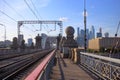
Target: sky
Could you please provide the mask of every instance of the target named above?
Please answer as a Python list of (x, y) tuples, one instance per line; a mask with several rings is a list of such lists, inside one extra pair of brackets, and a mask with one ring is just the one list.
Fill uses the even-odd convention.
[[(0, 41), (3, 41), (4, 39), (4, 34), (5, 30), (4, 26), (6, 26), (6, 34), (7, 40), (11, 40), (12, 42), (13, 37), (17, 37), (17, 21), (34, 20), (62, 20), (63, 22), (63, 35), (65, 35), (65, 30), (67, 26), (73, 26), (75, 30), (75, 35), (73, 36), (76, 36), (77, 31), (77, 27), (81, 28), (79, 29), (84, 29), (84, 19), (83, 15), (84, 7), (84, 0), (0, 0), (0, 24), (4, 24), (2, 25), (0, 25)], [(120, 20), (120, 0), (86, 0), (87, 19), (87, 28), (90, 29), (92, 25), (95, 27), (95, 33), (98, 32), (100, 27), (102, 28), (103, 36), (105, 32), (108, 32), (111, 37), (115, 35), (117, 27)], [(24, 34), (25, 40), (27, 40), (27, 38), (32, 38), (34, 39), (37, 34), (45, 33), (51, 36), (57, 36), (59, 33), (60, 28), (57, 24), (56, 26), (53, 24), (42, 24), (42, 28), (40, 25), (41, 24), (24, 24), (26, 25), (22, 25), (20, 29), (21, 34)], [(120, 35), (120, 29), (118, 35), (119, 37)]]

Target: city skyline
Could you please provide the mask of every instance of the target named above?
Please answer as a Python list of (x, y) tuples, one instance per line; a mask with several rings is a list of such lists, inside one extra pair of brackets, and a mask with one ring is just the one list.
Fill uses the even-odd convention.
[[(39, 20), (36, 18), (39, 18), (41, 20), (62, 20), (63, 22), (63, 33), (65, 36), (65, 28), (70, 25), (74, 27), (75, 31), (75, 37), (77, 34), (77, 27), (80, 27), (80, 29), (84, 29), (83, 18), (84, 4), (84, 0), (79, 0), (75, 1), (71, 0), (59, 0), (61, 1), (55, 0), (18, 0), (20, 1), (12, 0), (13, 1), (5, 0), (0, 0), (0, 23), (5, 25), (6, 27), (6, 39), (8, 40), (12, 40), (13, 37), (17, 37), (17, 21), (24, 20)], [(120, 17), (120, 9), (119, 11), (120, 4), (119, 6), (120, 0), (106, 0), (102, 1), (92, 0), (86, 0), (87, 18), (87, 28), (89, 28), (93, 25), (95, 27), (95, 31), (98, 32), (100, 26), (103, 30), (103, 33), (108, 32), (109, 34), (109, 36), (113, 36), (114, 38), (114, 34), (115, 34)], [(54, 34), (55, 36), (59, 34), (59, 26), (57, 26), (56, 31), (51, 31), (55, 29), (55, 25), (49, 25), (49, 27), (45, 25), (42, 27), (42, 31), (38, 30), (40, 29), (40, 25), (23, 25), (21, 29), (21, 33), (25, 35), (26, 39), (29, 38), (35, 38), (35, 36), (39, 33), (46, 33), (50, 35), (52, 35)], [(4, 27), (2, 26), (0, 26), (0, 41), (3, 41), (4, 39)], [(33, 11), (33, 14), (31, 11), (25, 2), (26, 2), (29, 4)], [(7, 14), (8, 16), (4, 15)], [(33, 15), (36, 14), (37, 16)], [(118, 36), (120, 36), (119, 33)], [(120, 29), (119, 32), (120, 34)]]

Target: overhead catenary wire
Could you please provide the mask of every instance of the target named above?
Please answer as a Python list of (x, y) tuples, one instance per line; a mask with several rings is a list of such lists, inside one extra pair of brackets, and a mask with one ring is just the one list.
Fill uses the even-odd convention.
[[(9, 16), (9, 15), (4, 12), (0, 10), (0, 12), (12, 20), (12, 21), (16, 22), (18, 21), (13, 18)], [(32, 31), (33, 33), (34, 31), (29, 28), (26, 28)], [(25, 25), (24, 24), (24, 26), (25, 26)], [(26, 25), (26, 27), (27, 27), (27, 26)]]
[(18, 15), (24, 19), (25, 19), (22, 15), (17, 12), (15, 8), (14, 8), (5, 0), (2, 1), (9, 7)]
[(42, 19), (42, 18), (37, 9), (32, 0), (29, 1), (31, 2), (34, 9), (40, 18)]
[[(24, 0), (25, 4), (27, 5), (29, 9), (38, 20), (39, 20), (39, 18), (34, 11), (30, 6), (26, 0)], [(32, 1), (31, 2), (36, 12), (39, 14), (37, 10)], [(41, 26), (40, 25), (40, 27), (41, 27)]]
[(36, 14), (30, 6), (26, 0), (24, 0), (25, 4), (27, 5), (29, 9), (38, 20), (39, 20), (38, 16)]
[(24, 28), (28, 29), (32, 32), (33, 32), (35, 31), (29, 28), (28, 27), (28, 26), (23, 25)]
[[(43, 19), (39, 13), (37, 9), (32, 0), (30, 0), (32, 4), (32, 5), (34, 8), (34, 9), (40, 18)], [(40, 32), (42, 30), (42, 26), (40, 24), (41, 29), (40, 27)], [(50, 27), (46, 24), (46, 25), (48, 28)], [(46, 31), (48, 32), (47, 29)], [(44, 28), (45, 30), (45, 27)]]
[[(39, 13), (36, 7), (34, 4), (32, 0), (30, 0), (31, 1), (31, 3), (34, 8), (34, 9), (38, 15), (41, 19), (43, 19)], [(56, 26), (55, 26), (55, 29), (53, 30), (48, 31), (46, 30), (47, 32), (54, 31), (56, 30)], [(49, 28), (49, 26), (46, 24), (47, 28)], [(43, 29), (41, 28), (40, 30)], [(40, 25), (40, 27), (42, 26)], [(56, 24), (55, 25), (56, 25)], [(44, 29), (45, 29), (45, 28)]]
[(15, 22), (18, 22), (13, 18), (11, 17), (7, 14), (1, 10), (0, 11), (0, 12), (9, 18)]

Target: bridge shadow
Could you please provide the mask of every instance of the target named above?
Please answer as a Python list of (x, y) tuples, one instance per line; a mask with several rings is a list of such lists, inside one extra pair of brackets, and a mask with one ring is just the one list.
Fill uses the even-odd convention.
[(60, 62), (60, 59), (63, 60), (60, 56), (60, 53), (57, 53), (57, 56), (59, 68), (61, 75), (61, 80), (65, 80), (64, 74), (63, 71), (62, 66)]
[(60, 58), (62, 61), (63, 66), (64, 64), (64, 67), (67, 67), (67, 65), (62, 57), (60, 53), (59, 52)]

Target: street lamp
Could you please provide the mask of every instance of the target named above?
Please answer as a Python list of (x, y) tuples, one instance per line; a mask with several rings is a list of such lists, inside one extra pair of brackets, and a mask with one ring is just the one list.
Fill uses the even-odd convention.
[(6, 48), (6, 26), (5, 25), (0, 23), (1, 26), (4, 26), (4, 45)]

